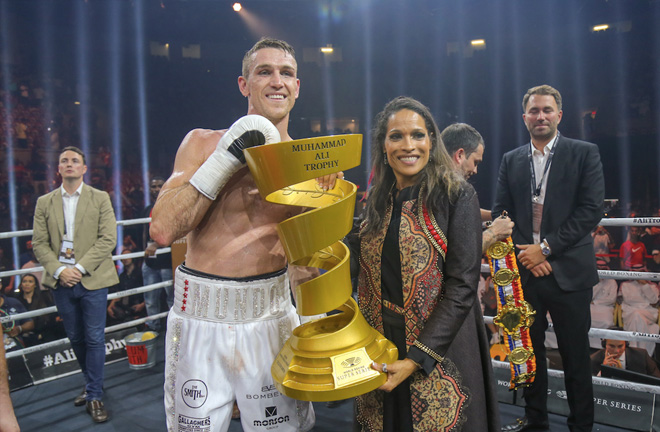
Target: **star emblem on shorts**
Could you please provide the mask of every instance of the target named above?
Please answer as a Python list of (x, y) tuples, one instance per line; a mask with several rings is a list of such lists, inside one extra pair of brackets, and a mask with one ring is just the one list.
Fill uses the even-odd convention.
[(186, 299), (188, 295), (187, 292), (189, 289), (188, 284), (189, 286), (189, 282), (188, 280), (184, 280), (184, 289), (183, 298), (182, 302), (181, 311), (185, 311), (186, 309), (186, 305), (187, 301)]

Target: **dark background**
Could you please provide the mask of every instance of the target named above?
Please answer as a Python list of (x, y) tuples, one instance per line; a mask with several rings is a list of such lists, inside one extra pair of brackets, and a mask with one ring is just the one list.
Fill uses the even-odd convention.
[[(660, 4), (657, 0), (496, 0), (333, 0), (256, 0), (244, 2), (241, 14), (232, 11), (232, 2), (223, 0), (174, 0), (116, 1), (110, 0), (14, 1), (0, 0), (3, 88), (25, 80), (32, 86), (56, 87), (45, 99), (54, 109), (68, 112), (75, 129), (87, 125), (88, 135), (70, 132), (67, 143), (94, 150), (101, 146), (109, 148), (116, 171), (146, 171), (168, 176), (180, 140), (193, 128), (225, 128), (246, 112), (247, 104), (236, 88), (242, 56), (260, 36), (267, 35), (288, 40), (297, 51), (301, 94), (291, 116), (291, 135), (296, 138), (341, 132), (351, 120), (364, 135), (363, 161), (369, 156), (370, 127), (374, 116), (387, 101), (400, 94), (415, 97), (430, 107), (441, 129), (458, 120), (475, 126), (486, 139), (486, 154), (477, 176), (472, 178), (484, 208), (491, 204), (502, 154), (530, 139), (521, 118), (521, 99), (527, 88), (547, 82), (564, 95), (564, 116), (559, 128), (565, 136), (587, 139), (600, 145), (606, 180), (606, 197), (621, 199), (618, 215), (634, 210), (639, 214), (653, 214), (658, 206), (659, 117), (660, 39)], [(364, 191), (369, 170), (367, 162), (348, 174)], [(150, 45), (169, 43), (169, 57), (151, 55)], [(201, 58), (183, 58), (182, 46), (199, 45)], [(317, 49), (330, 43), (335, 49), (332, 61), (323, 60)], [(470, 39), (485, 38), (485, 50), (471, 50)], [(593, 25), (610, 23), (609, 31), (593, 32)]]

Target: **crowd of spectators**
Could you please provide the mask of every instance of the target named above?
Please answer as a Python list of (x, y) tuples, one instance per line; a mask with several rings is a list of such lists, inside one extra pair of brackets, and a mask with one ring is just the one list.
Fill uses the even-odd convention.
[[(9, 148), (13, 147), (13, 186), (10, 187), (10, 171), (0, 171), (0, 232), (31, 229), (36, 199), (59, 185), (56, 175), (58, 150), (66, 146), (80, 142), (78, 116), (74, 104), (53, 105), (52, 100), (73, 100), (71, 90), (58, 80), (25, 80), (14, 81), (8, 94), (0, 88), (0, 163), (6, 166)], [(658, 333), (658, 287), (653, 282), (637, 281), (618, 282), (611, 279), (603, 280), (595, 287), (592, 308), (593, 326), (603, 328), (620, 325), (627, 330)], [(647, 271), (660, 272), (660, 227), (637, 227), (609, 229), (599, 225), (592, 234), (597, 261), (600, 269)], [(88, 177), (84, 180), (93, 187), (108, 192), (114, 205), (119, 202), (122, 208), (114, 211), (123, 219), (137, 218), (145, 206), (143, 174), (134, 157), (125, 157), (121, 162), (123, 169), (116, 173), (113, 167), (113, 158), (108, 146), (103, 143), (90, 150)], [(119, 322), (125, 317), (144, 316), (144, 301), (141, 295), (108, 304), (109, 318), (112, 322)], [(113, 291), (135, 287), (141, 277), (139, 260), (124, 260), (129, 264), (118, 265), (123, 283)], [(485, 315), (495, 315), (496, 307), (493, 285), (488, 274), (480, 282), (480, 301)], [(0, 289), (6, 296), (20, 298), (25, 295), (16, 276), (0, 278)], [(127, 250), (142, 250), (141, 226), (134, 229), (126, 226), (123, 247)], [(0, 271), (15, 269), (10, 240), (5, 240), (0, 243)], [(20, 240), (20, 268), (38, 267), (29, 241)], [(51, 306), (52, 300), (46, 291), (35, 303), (25, 304), (28, 310), (34, 304)], [(351, 133), (350, 129), (338, 130), (309, 131), (309, 136), (339, 133)], [(499, 335), (494, 325), (488, 325), (492, 343), (499, 342)], [(45, 336), (36, 331), (24, 339), (31, 343), (39, 341)], [(10, 199), (14, 204), (17, 213), (13, 227), (10, 211)], [(601, 346), (598, 338), (591, 342), (594, 348)], [(646, 344), (651, 355), (654, 344)], [(119, 182), (114, 181), (113, 175), (119, 175)], [(57, 332), (52, 332), (47, 338), (55, 337)], [(660, 215), (660, 210), (655, 210), (653, 216)], [(38, 281), (41, 275), (34, 273)], [(118, 182), (119, 190), (114, 189)]]
[[(660, 291), (656, 283), (641, 279), (620, 280), (601, 278), (600, 282), (595, 286), (591, 308), (592, 320), (592, 327), (601, 328), (622, 328), (626, 331), (632, 331), (657, 335), (660, 331), (658, 311), (660, 304)], [(618, 243), (612, 234), (604, 226), (600, 226), (593, 232), (593, 237), (597, 263), (600, 270), (618, 270), (643, 272), (660, 270), (660, 227), (650, 227), (634, 226), (620, 230), (621, 235)], [(649, 355), (660, 355), (660, 351), (655, 353), (656, 343), (636, 341), (629, 343), (630, 347), (645, 349)], [(597, 338), (591, 338), (591, 348), (601, 348), (601, 341)], [(636, 213), (631, 211), (630, 217), (635, 217)], [(659, 210), (654, 212), (654, 216), (660, 214)]]

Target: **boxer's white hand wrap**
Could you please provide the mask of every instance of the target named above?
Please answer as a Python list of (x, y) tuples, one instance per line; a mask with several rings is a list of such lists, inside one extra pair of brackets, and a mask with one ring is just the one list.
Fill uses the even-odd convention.
[(279, 133), (275, 126), (266, 118), (258, 115), (248, 115), (241, 118), (234, 123), (218, 142), (215, 150), (207, 160), (199, 167), (190, 180), (190, 184), (206, 197), (215, 200), (219, 192), (235, 172), (245, 165), (243, 149), (264, 144), (276, 143), (281, 141)]

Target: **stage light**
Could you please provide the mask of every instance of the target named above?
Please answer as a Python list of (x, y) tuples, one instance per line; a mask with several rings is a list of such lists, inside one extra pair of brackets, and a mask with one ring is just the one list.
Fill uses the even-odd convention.
[(241, 4), (237, 2), (238, 3), (234, 3), (232, 7), (235, 12), (238, 12), (242, 10), (242, 6)]
[(597, 25), (592, 27), (592, 30), (593, 32), (604, 31), (610, 28), (608, 24), (600, 24), (602, 25)]
[(474, 39), (476, 40), (472, 40), (471, 43), (472, 46), (481, 46), (485, 45), (485, 40), (483, 39)]
[(327, 46), (325, 47), (321, 47), (320, 50), (322, 53), (327, 54), (333, 53), (334, 49), (333, 50), (332, 46)]

